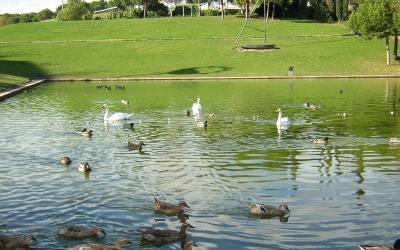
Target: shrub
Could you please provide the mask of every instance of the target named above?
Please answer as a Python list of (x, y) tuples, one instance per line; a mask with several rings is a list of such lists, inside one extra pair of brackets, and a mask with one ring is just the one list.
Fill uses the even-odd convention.
[(0, 16), (0, 27), (7, 25), (6, 19), (4, 17)]

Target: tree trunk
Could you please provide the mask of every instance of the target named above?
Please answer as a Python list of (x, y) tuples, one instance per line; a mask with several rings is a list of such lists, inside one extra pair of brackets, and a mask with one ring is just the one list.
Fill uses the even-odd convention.
[(269, 9), (270, 1), (267, 1), (267, 6), (266, 15), (265, 19), (266, 18), (265, 22), (267, 23), (268, 21), (269, 13)]
[(144, 8), (143, 18), (146, 18), (147, 4), (146, 5), (145, 3)]
[(386, 43), (387, 57), (387, 63), (389, 66), (390, 62), (390, 56), (389, 41), (389, 36), (386, 36)]
[(271, 20), (274, 20), (275, 4), (275, 2), (273, 2), (273, 8), (272, 13)]
[(224, 10), (224, 4), (223, 0), (221, 0), (221, 15), (223, 20), (224, 18), (224, 13), (225, 15)]
[(397, 59), (398, 57), (397, 51), (398, 47), (398, 38), (397, 31), (394, 36), (394, 42), (393, 53), (394, 59)]
[(249, 7), (250, 3), (249, 5), (249, 0), (246, 0), (246, 19), (249, 18), (250, 13), (249, 12)]

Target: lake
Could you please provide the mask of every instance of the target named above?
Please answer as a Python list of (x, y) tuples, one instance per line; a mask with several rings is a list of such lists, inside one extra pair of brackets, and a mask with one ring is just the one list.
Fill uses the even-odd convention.
[[(182, 243), (154, 244), (141, 239), (136, 229), (179, 229), (182, 222), (187, 221), (196, 228), (188, 230), (187, 240), (196, 240), (198, 250), (209, 249), (358, 249), (358, 244), (381, 243), (392, 245), (399, 236), (399, 225), (400, 145), (388, 144), (387, 137), (400, 137), (400, 79), (335, 79), (301, 80), (289, 80), (131, 82), (48, 82), (35, 87), (31, 93), (23, 93), (1, 102), (0, 167), (0, 232), (21, 236), (30, 232), (39, 240), (31, 243), (30, 249), (65, 249), (91, 242), (113, 245), (120, 238), (127, 238), (134, 244), (126, 245), (123, 249), (181, 249)], [(56, 235), (54, 226), (62, 223), (104, 227), (107, 237), (75, 239)], [(272, 218), (250, 215), (246, 204), (252, 203), (262, 203), (277, 206), (281, 203), (287, 203), (291, 213), (285, 216)], [(182, 214), (170, 216), (153, 212), (153, 197), (173, 203), (185, 200), (190, 207)], [(135, 123), (135, 129), (125, 128), (122, 122), (104, 123), (102, 104), (108, 104), (111, 113), (117, 112), (134, 113), (130, 121)], [(209, 122), (207, 129), (195, 127), (195, 117), (183, 114), (190, 109), (199, 94), (202, 107), (200, 120)], [(291, 119), (290, 128), (277, 130), (278, 107)], [(127, 149), (128, 141), (135, 143), (143, 141), (146, 145), (141, 152)], [(79, 162), (88, 162), (93, 170), (87, 176), (78, 171)], [(89, 138), (77, 135), (74, 130), (83, 129), (93, 130), (93, 136)], [(316, 145), (311, 143), (312, 139), (330, 137), (329, 144)], [(59, 162), (62, 156), (69, 156), (73, 161), (68, 167)], [(316, 110), (304, 106), (306, 102), (317, 106)], [(129, 99), (130, 105), (122, 104), (121, 99)], [(118, 89), (115, 85), (124, 86), (124, 90)], [(208, 117), (208, 113), (215, 113), (214, 117)], [(111, 90), (99, 86), (111, 86)]]

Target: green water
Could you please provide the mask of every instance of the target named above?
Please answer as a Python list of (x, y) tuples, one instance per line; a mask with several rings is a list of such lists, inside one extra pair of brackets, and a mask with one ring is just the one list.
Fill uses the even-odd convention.
[[(398, 236), (398, 194), (400, 161), (399, 146), (387, 144), (387, 137), (400, 137), (398, 90), (400, 81), (392, 79), (352, 79), (348, 80), (317, 80), (152, 82), (81, 82), (45, 83), (33, 89), (32, 93), (23, 93), (0, 103), (1, 124), (0, 150), (0, 232), (20, 236), (31, 232), (39, 241), (31, 243), (31, 249), (66, 249), (86, 243), (114, 244), (120, 238), (127, 238), (134, 243), (123, 249), (181, 249), (181, 242), (156, 245), (141, 239), (136, 230), (150, 228), (178, 230), (183, 221), (190, 222), (196, 229), (189, 229), (186, 240), (195, 240), (200, 249), (357, 249), (359, 244), (380, 243), (391, 245)], [(72, 239), (55, 235), (54, 225), (62, 223), (101, 226), (106, 230), (107, 236), (103, 238)], [(288, 204), (291, 214), (283, 218), (264, 218), (250, 215), (245, 204), (264, 203), (276, 206), (283, 202)], [(174, 203), (184, 199), (190, 206), (183, 215), (167, 216), (153, 212), (153, 197)], [(134, 129), (124, 128), (122, 122), (104, 123), (101, 106), (108, 103), (111, 112), (133, 113)], [(182, 114), (196, 102), (197, 94), (201, 97), (202, 113), (199, 119), (208, 121), (208, 129), (196, 128), (194, 117)], [(292, 125), (286, 130), (278, 131), (276, 124), (278, 108), (282, 108), (284, 116), (290, 117)], [(93, 170), (88, 176), (78, 172), (79, 162), (88, 161)], [(135, 143), (142, 141), (146, 144), (142, 152), (127, 150), (128, 141)], [(93, 129), (93, 138), (83, 138), (73, 131), (81, 128)], [(332, 140), (326, 145), (313, 145), (310, 140), (327, 136)], [(67, 155), (74, 161), (68, 166), (61, 165), (60, 158)], [(302, 105), (307, 102), (317, 105), (316, 111)], [(111, 91), (96, 87), (101, 85), (110, 85)], [(121, 99), (129, 99), (130, 105), (121, 104)], [(125, 90), (116, 89), (115, 85), (125, 86)], [(207, 113), (215, 113), (215, 117), (208, 117)]]

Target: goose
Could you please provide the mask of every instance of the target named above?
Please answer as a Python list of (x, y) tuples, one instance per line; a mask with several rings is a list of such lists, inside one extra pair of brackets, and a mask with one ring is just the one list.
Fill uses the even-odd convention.
[(192, 115), (199, 115), (201, 111), (202, 108), (200, 102), (200, 96), (197, 96), (197, 103), (193, 103), (192, 107), (192, 111), (193, 111)]
[(184, 250), (191, 250), (192, 248), (192, 246), (198, 247), (198, 245), (194, 242), (196, 241), (190, 241), (186, 243), (184, 247)]
[(286, 213), (290, 213), (290, 211), (286, 203), (281, 203), (278, 209), (272, 206), (263, 204), (254, 204), (248, 205), (248, 206), (250, 213), (255, 214), (274, 215), (282, 215)]
[(170, 230), (142, 230), (138, 229), (138, 231), (144, 239), (145, 239), (152, 242), (170, 242), (182, 239), (186, 236), (186, 230), (189, 228), (194, 228), (193, 226), (188, 223), (182, 223), (181, 227), (179, 232)]
[(68, 157), (62, 157), (61, 159), (61, 163), (66, 165), (71, 163), (72, 162), (70, 158)]
[(104, 119), (106, 121), (110, 121), (125, 120), (130, 118), (133, 114), (134, 113), (130, 114), (119, 112), (111, 114), (113, 115), (108, 116), (108, 114), (109, 108), (107, 104), (104, 104), (102, 107), (103, 111), (105, 108), (105, 112)]
[(139, 144), (134, 144), (128, 141), (128, 147), (129, 151), (133, 150), (137, 150), (141, 151), (142, 150), (142, 146), (147, 146), (141, 141), (140, 140)]
[(26, 234), (22, 240), (14, 236), (7, 235), (3, 234), (0, 234), (0, 246), (1, 248), (5, 247), (7, 248), (24, 246), (28, 246), (31, 240), (37, 241), (37, 239), (31, 234)]
[(89, 165), (88, 162), (84, 162), (80, 163), (80, 164), (79, 168), (78, 168), (80, 172), (90, 172), (92, 170)]
[(400, 239), (398, 239), (394, 242), (393, 247), (392, 247), (385, 245), (359, 245), (359, 248), (362, 250), (393, 250), (400, 249)]
[(91, 228), (85, 226), (77, 225), (68, 225), (64, 224), (66, 225), (61, 225), (55, 226), (56, 232), (57, 234), (70, 237), (81, 237), (100, 236), (101, 234), (106, 237), (106, 233), (103, 228), (98, 226)]
[(280, 108), (278, 108), (276, 112), (280, 112), (279, 113), (277, 121), (277, 128), (280, 129), (285, 129), (289, 127), (291, 122), (290, 123), (290, 118), (288, 117), (282, 117), (282, 109)]
[(184, 207), (186, 207), (190, 208), (185, 201), (181, 201), (176, 205), (158, 200), (159, 199), (154, 198), (154, 210), (158, 212), (161, 212), (167, 214), (177, 214), (183, 212), (184, 212)]
[(132, 242), (126, 239), (119, 239), (115, 245), (111, 245), (93, 244), (86, 244), (74, 247), (70, 250), (117, 250), (122, 249), (123, 246), (127, 244), (133, 244)]
[(316, 139), (312, 140), (312, 143), (315, 144), (325, 144), (329, 142), (329, 138), (327, 137), (323, 138), (325, 139)]
[(389, 138), (387, 139), (389, 143), (400, 144), (400, 138)]

